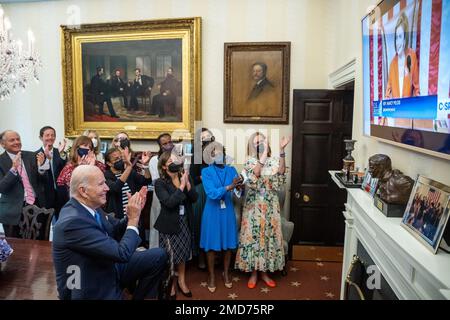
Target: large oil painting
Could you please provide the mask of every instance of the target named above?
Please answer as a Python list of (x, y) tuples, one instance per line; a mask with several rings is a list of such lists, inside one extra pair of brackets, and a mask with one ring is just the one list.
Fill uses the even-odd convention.
[(200, 18), (178, 19), (83, 25), (79, 27), (62, 26), (63, 46), (63, 70), (66, 136), (75, 136), (80, 134), (86, 129), (95, 129), (104, 137), (112, 137), (117, 130), (126, 130), (133, 138), (153, 139), (163, 132), (178, 132), (178, 135), (191, 136), (195, 119), (200, 119)]

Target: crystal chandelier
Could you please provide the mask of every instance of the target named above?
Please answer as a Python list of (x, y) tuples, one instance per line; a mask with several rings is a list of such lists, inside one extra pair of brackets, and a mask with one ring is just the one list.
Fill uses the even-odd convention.
[(41, 65), (39, 58), (34, 49), (34, 36), (31, 30), (28, 31), (28, 51), (22, 50), (23, 44), (21, 40), (15, 40), (11, 39), (10, 34), (11, 24), (8, 18), (4, 16), (4, 11), (0, 5), (0, 100), (7, 98), (19, 88), (25, 89), (28, 84), (33, 78), (38, 82), (38, 69)]

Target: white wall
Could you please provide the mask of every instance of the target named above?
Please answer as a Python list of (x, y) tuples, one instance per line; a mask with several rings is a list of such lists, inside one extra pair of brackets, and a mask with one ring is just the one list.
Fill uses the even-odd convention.
[(368, 7), (379, 2), (374, 0), (333, 0), (328, 7), (329, 13), (333, 21), (332, 25), (335, 26), (335, 32), (332, 38), (332, 54), (328, 54), (330, 71), (333, 71), (348, 62), (353, 58), (356, 58), (355, 101), (354, 106), (353, 139), (357, 140), (353, 154), (355, 158), (356, 165), (363, 168), (368, 166), (368, 159), (372, 154), (381, 153), (389, 155), (392, 159), (393, 167), (402, 171), (415, 179), (418, 173), (431, 178), (450, 186), (450, 161), (438, 158), (377, 141), (372, 138), (363, 135), (363, 118), (362, 107), (363, 103), (362, 90), (362, 67), (361, 63), (362, 55), (362, 49), (361, 20), (365, 15)]

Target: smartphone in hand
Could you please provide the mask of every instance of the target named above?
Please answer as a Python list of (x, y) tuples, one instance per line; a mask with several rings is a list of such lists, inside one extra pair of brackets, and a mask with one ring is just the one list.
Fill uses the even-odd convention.
[(135, 157), (132, 163), (132, 167), (134, 167), (142, 157), (142, 152), (139, 152), (135, 154)]

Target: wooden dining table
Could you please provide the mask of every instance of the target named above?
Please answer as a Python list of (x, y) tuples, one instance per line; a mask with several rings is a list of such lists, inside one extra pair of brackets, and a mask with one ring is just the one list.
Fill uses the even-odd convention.
[(53, 300), (57, 299), (57, 292), (54, 267), (53, 264), (51, 242), (40, 240), (29, 240), (14, 238), (5, 238), (14, 251), (6, 262), (2, 263), (0, 271), (0, 300)]

